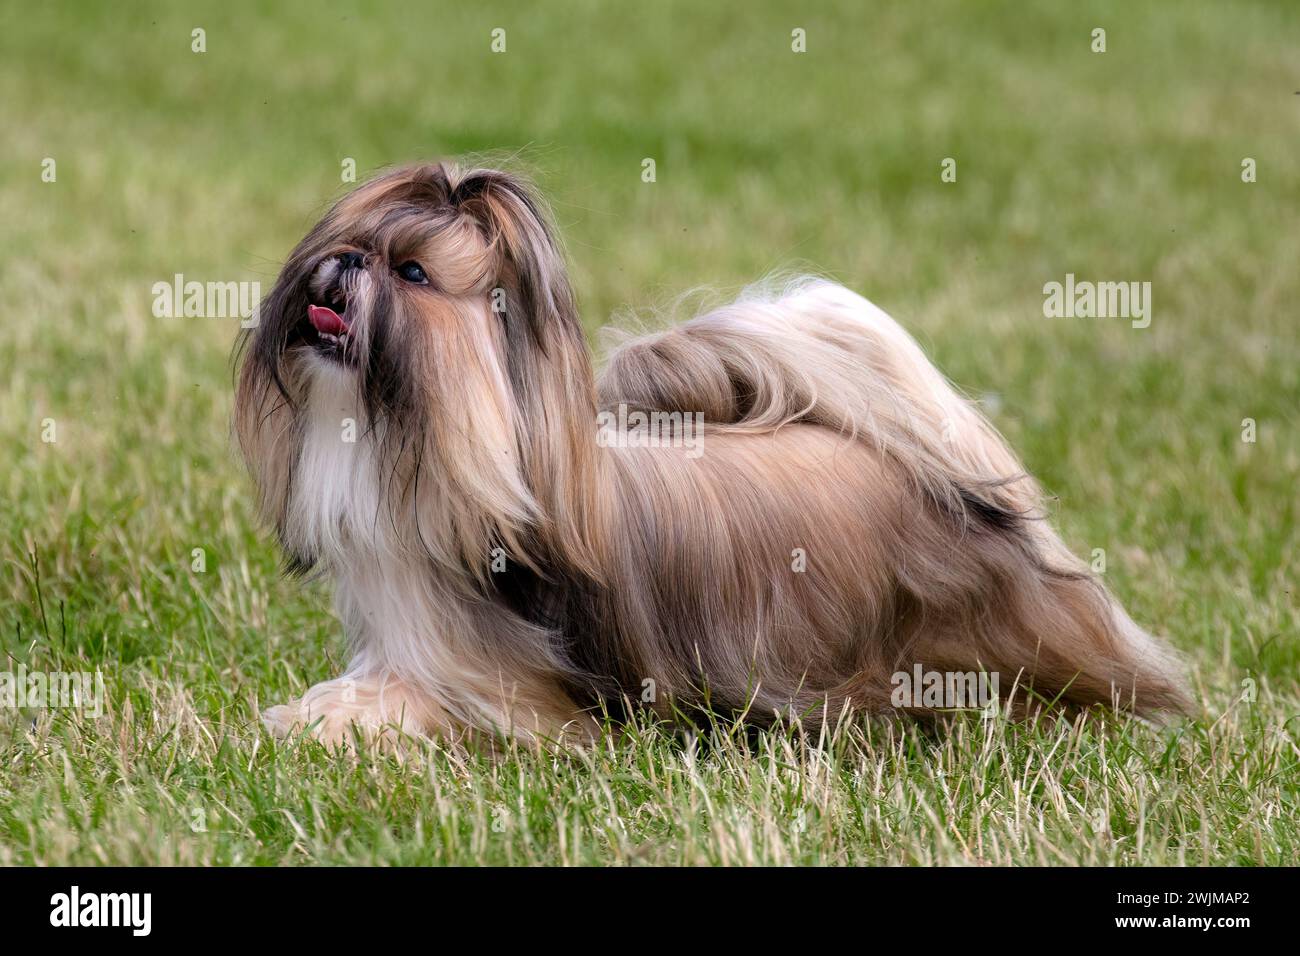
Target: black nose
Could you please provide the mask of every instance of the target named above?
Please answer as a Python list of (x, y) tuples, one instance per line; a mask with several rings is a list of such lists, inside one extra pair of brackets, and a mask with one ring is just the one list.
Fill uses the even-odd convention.
[(361, 253), (348, 251), (340, 254), (339, 259), (342, 270), (358, 269), (362, 268), (364, 264), (364, 258)]

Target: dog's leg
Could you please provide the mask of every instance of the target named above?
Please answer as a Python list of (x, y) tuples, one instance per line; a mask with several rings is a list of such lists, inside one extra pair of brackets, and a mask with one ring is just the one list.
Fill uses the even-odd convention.
[(330, 746), (352, 746), (358, 737), (373, 745), (388, 748), (404, 738), (433, 737), (468, 738), (478, 731), (533, 740), (581, 744), (591, 742), (601, 734), (601, 725), (591, 714), (571, 707), (559, 708), (554, 700), (527, 703), (510, 694), (493, 707), (501, 716), (473, 729), (452, 717), (442, 705), (410, 683), (386, 671), (352, 674), (313, 686), (298, 700), (265, 709), (260, 716), (265, 727), (281, 740), (304, 732)]
[(451, 730), (452, 722), (440, 706), (391, 673), (380, 672), (371, 674), (349, 675), (313, 686), (297, 701), (269, 708), (261, 713), (263, 724), (276, 736), (282, 738), (305, 732), (329, 746), (352, 746), (358, 735), (371, 744), (391, 745), (403, 737), (431, 736)]

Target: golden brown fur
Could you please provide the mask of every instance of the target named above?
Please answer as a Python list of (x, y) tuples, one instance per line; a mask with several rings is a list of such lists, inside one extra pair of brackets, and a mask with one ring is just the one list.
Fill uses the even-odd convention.
[[(433, 164), (397, 170), (357, 189), (337, 205), (293, 252), (242, 351), (235, 426), (262, 500), (295, 571), (318, 566), (336, 580), (339, 611), (355, 653), (347, 675), (266, 716), (277, 732), (316, 721), (318, 734), (340, 740), (351, 721), (433, 734), (483, 730), (547, 737), (591, 732), (593, 709), (645, 705), (666, 716), (704, 705), (757, 720), (849, 706), (890, 710), (891, 674), (912, 669), (997, 671), (1003, 688), (1074, 706), (1111, 703), (1149, 715), (1185, 705), (1174, 655), (1137, 626), (1061, 542), (1044, 517), (1039, 489), (988, 422), (952, 389), (900, 327), (867, 301), (828, 281), (804, 280), (759, 294), (616, 349), (596, 383), (562, 259), (538, 202), (518, 179), (499, 172)], [(597, 412), (621, 409), (678, 414), (667, 437), (685, 439), (691, 415), (704, 417), (696, 447), (629, 447), (597, 440)], [(349, 362), (323, 356), (304, 322), (308, 304), (331, 294), (347, 301)], [(430, 284), (413, 286), (396, 271), (409, 261), (422, 265)]]

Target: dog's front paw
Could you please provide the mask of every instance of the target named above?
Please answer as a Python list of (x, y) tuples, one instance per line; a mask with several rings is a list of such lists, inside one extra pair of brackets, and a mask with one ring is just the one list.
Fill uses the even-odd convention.
[(300, 700), (287, 704), (273, 706), (261, 711), (260, 718), (263, 725), (272, 735), (280, 739), (288, 738), (293, 732), (296, 724), (301, 731), (306, 725), (302, 722)]
[(273, 735), (280, 739), (287, 739), (306, 734), (329, 747), (354, 746), (358, 736), (367, 739), (378, 739), (381, 735), (381, 721), (378, 715), (368, 709), (310, 692), (309, 696), (288, 704), (271, 707), (262, 713), (262, 722)]
[(430, 704), (413, 695), (405, 684), (390, 676), (383, 679), (342, 678), (313, 686), (300, 700), (268, 708), (261, 713), (262, 722), (270, 733), (281, 739), (307, 734), (328, 746), (354, 746), (359, 738), (384, 747), (403, 737), (431, 733)]

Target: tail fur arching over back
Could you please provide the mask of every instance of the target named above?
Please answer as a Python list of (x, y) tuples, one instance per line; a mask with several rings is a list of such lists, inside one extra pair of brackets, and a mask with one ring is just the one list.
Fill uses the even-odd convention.
[[(1132, 621), (1085, 565), (1068, 550), (1046, 518), (1042, 492), (992, 425), (929, 361), (915, 341), (881, 309), (842, 286), (821, 279), (799, 279), (775, 294), (765, 288), (665, 331), (629, 341), (610, 353), (598, 387), (603, 405), (621, 402), (651, 410), (701, 413), (712, 431), (762, 433), (789, 427), (820, 426), (867, 445), (902, 477), (928, 515), (896, 542), (895, 605), (911, 609), (894, 624), (901, 654), (934, 668), (976, 666), (1003, 673), (1004, 690), (1017, 679), (1037, 697), (1083, 707), (1098, 702), (1149, 714), (1188, 707), (1177, 658)], [(844, 694), (879, 704), (882, 675), (865, 675)]]

